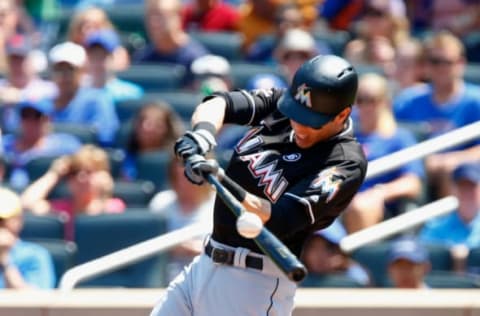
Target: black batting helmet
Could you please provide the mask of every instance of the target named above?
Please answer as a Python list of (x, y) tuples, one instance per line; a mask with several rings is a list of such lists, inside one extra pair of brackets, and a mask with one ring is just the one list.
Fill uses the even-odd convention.
[(354, 102), (356, 96), (358, 81), (357, 73), (351, 64), (343, 58), (333, 55), (319, 55), (305, 62), (297, 71), (294, 76), (293, 81), (289, 89), (284, 94), (279, 101), (278, 109), (287, 117), (303, 125), (309, 126), (313, 128), (320, 128), (331, 120), (345, 108), (351, 106)]

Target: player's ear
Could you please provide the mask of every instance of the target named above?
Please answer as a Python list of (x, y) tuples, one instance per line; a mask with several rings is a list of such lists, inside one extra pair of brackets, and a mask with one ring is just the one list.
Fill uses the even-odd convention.
[(348, 118), (351, 112), (351, 107), (348, 107), (344, 109), (338, 114), (337, 115), (334, 120), (336, 124), (337, 123), (340, 124), (344, 124), (345, 122)]

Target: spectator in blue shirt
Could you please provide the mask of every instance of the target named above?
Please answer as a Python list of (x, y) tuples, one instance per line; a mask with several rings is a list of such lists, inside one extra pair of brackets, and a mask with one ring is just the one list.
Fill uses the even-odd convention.
[(54, 110), (51, 116), (53, 122), (77, 124), (94, 127), (97, 132), (99, 144), (103, 146), (111, 146), (119, 126), (119, 122), (112, 98), (102, 89), (85, 87), (81, 87), (82, 72), (86, 59), (86, 55), (84, 50), (81, 46), (69, 42), (65, 42), (57, 45), (50, 50), (49, 56), (52, 63), (52, 77), (58, 88), (58, 96), (53, 100), (54, 104)]
[[(416, 140), (410, 131), (398, 126), (391, 111), (391, 98), (388, 83), (384, 77), (374, 73), (368, 73), (360, 76), (356, 111), (352, 117), (356, 120), (356, 129), (355, 134), (362, 147), (369, 162), (376, 159), (406, 148), (415, 144)], [(355, 231), (377, 223), (386, 218), (396, 215), (404, 210), (403, 202), (417, 199), (420, 195), (422, 186), (423, 168), (421, 161), (415, 161), (406, 164), (399, 168), (367, 180), (363, 184), (359, 192), (353, 199), (344, 216), (345, 223), (349, 232)]]
[[(440, 32), (429, 37), (425, 43), (426, 65), (426, 74), (431, 84), (406, 89), (397, 96), (394, 103), (394, 110), (397, 120), (417, 124), (427, 124), (429, 129), (428, 137), (434, 137), (480, 120), (480, 91), (479, 87), (463, 81), (466, 60), (464, 54), (464, 46), (458, 38), (447, 32)], [(435, 198), (449, 195), (451, 191), (451, 183), (449, 175), (455, 167), (462, 163), (479, 159), (480, 155), (480, 139), (471, 143), (439, 153), (430, 155), (426, 158), (425, 163), (429, 181)]]
[(170, 63), (184, 65), (186, 73), (183, 83), (188, 84), (191, 73), (190, 68), (191, 63), (197, 58), (207, 54), (207, 50), (203, 45), (192, 38), (182, 29), (181, 14), (181, 2), (178, 0), (148, 0), (145, 4), (146, 11), (145, 16), (146, 27), (151, 43), (134, 55), (134, 61), (138, 63)]
[(20, 200), (16, 193), (4, 188), (0, 188), (0, 285), (0, 289), (22, 289), (29, 288), (50, 289), (55, 286), (55, 274), (53, 262), (50, 254), (46, 249), (33, 243), (24, 241), (18, 238), (23, 225), (22, 209)]
[(26, 187), (32, 179), (30, 179), (25, 167), (31, 160), (42, 157), (57, 157), (75, 152), (81, 145), (80, 141), (76, 137), (72, 135), (61, 133), (55, 133), (51, 131), (51, 125), (49, 115), (51, 115), (53, 108), (51, 102), (44, 100), (42, 101), (24, 101), (18, 104), (20, 115), (20, 128), (19, 133), (5, 135), (2, 140), (4, 154), (11, 167), (10, 176), (8, 180), (9, 185), (16, 189), (22, 189)]
[(419, 237), (424, 242), (445, 244), (450, 246), (463, 245), (469, 248), (473, 248), (480, 247), (480, 161), (477, 162), (462, 164), (455, 169), (452, 176), (454, 183), (454, 195), (458, 198), (459, 204), (457, 211), (451, 213), (445, 216), (427, 222), (420, 232)]
[(88, 59), (87, 68), (87, 85), (96, 88), (105, 90), (113, 99), (116, 102), (128, 100), (140, 99), (144, 93), (143, 88), (132, 82), (120, 79), (116, 77), (112, 65), (113, 54), (120, 45), (120, 41), (117, 34), (112, 29), (105, 29), (88, 34), (84, 45), (86, 49)]

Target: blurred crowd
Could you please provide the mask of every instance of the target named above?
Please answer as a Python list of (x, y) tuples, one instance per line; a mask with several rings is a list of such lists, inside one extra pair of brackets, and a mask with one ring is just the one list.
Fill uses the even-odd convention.
[[(480, 121), (480, 9), (480, 2), (472, 0), (74, 0), (0, 0), (0, 182), (4, 188), (0, 192), (0, 288), (54, 288), (58, 282), (58, 265), (37, 239), (44, 236), (27, 225), (35, 225), (37, 217), (59, 217), (64, 226), (60, 239), (68, 243), (78, 243), (78, 252), (89, 252), (97, 244), (79, 246), (85, 239), (77, 229), (76, 218), (84, 216), (121, 216), (133, 211), (161, 217), (165, 224), (155, 235), (201, 221), (207, 223), (212, 215), (213, 199), (210, 189), (191, 185), (183, 176), (183, 166), (172, 155), (172, 144), (189, 126), (189, 117), (198, 101), (215, 91), (286, 88), (300, 64), (318, 54), (339, 54), (353, 63), (359, 74), (359, 88), (352, 116), (357, 137), (370, 161)], [(303, 286), (389, 286), (403, 288), (434, 288), (433, 272), (450, 272), (451, 278), (480, 279), (480, 139), (475, 137), (368, 179), (342, 216), (330, 228), (312, 233), (302, 257), (311, 273)], [(346, 236), (398, 216), (418, 207), (449, 195), (457, 197), (460, 203), (454, 212), (410, 229), (387, 240), (375, 257), (375, 246), (353, 255), (343, 252), (339, 242)], [(169, 251), (164, 281), (168, 281), (196, 254), (202, 251), (202, 235)], [(224, 164), (245, 129), (237, 126), (225, 126), (218, 135), (217, 159)], [(448, 253), (448, 264), (437, 263), (439, 247)], [(373, 270), (381, 264), (384, 273), (379, 277)], [(384, 261), (368, 266), (376, 257)], [(109, 236), (113, 244), (118, 236)]]

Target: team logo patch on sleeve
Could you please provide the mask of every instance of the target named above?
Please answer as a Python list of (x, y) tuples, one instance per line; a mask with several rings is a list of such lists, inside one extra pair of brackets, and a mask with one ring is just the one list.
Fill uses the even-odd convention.
[(333, 199), (337, 193), (345, 177), (336, 167), (331, 167), (320, 172), (315, 179), (311, 182), (310, 187), (312, 189), (321, 191), (322, 195), (326, 195), (326, 204)]

